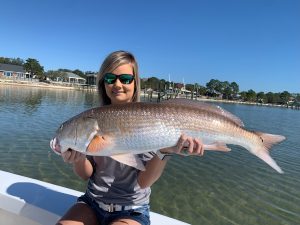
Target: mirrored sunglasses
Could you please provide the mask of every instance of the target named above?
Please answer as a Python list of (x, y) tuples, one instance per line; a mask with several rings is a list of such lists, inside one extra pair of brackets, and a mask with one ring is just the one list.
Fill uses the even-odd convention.
[(118, 78), (119, 80), (122, 84), (128, 84), (132, 83), (133, 79), (134, 81), (134, 76), (130, 74), (122, 74), (118, 75), (111, 73), (106, 73), (104, 76), (104, 82), (108, 84), (114, 84)]

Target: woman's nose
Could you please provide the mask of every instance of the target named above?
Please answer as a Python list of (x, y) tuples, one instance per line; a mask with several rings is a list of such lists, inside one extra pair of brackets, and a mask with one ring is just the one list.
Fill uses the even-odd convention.
[(119, 79), (116, 79), (115, 83), (114, 84), (115, 87), (121, 88), (122, 84)]

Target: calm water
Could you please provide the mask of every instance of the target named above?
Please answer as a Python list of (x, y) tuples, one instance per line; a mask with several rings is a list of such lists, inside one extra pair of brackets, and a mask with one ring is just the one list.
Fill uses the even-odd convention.
[[(173, 157), (159, 181), (152, 187), (151, 210), (160, 213), (194, 224), (241, 224), (245, 225), (256, 224), (266, 225), (287, 224), (300, 224), (300, 111), (281, 108), (227, 104), (220, 105), (240, 117), (248, 129), (285, 135), (287, 140), (273, 148), (271, 154), (286, 174), (281, 175), (260, 160), (243, 149), (236, 147), (229, 153), (207, 152), (204, 157)], [(60, 123), (84, 110), (97, 105), (97, 97), (96, 93), (66, 90), (57, 90), (8, 86), (0, 86), (0, 169), (83, 191), (85, 190), (86, 183), (75, 176), (70, 165), (63, 162), (61, 158), (52, 152), (49, 147), (49, 142)]]

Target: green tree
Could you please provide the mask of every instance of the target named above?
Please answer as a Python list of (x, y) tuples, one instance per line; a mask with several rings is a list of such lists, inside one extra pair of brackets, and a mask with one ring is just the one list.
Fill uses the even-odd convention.
[(287, 105), (289, 100), (291, 96), (291, 94), (287, 91), (283, 91), (285, 92), (280, 93), (280, 97), (281, 101), (282, 104), (286, 104)]
[(0, 57), (0, 63), (15, 65), (23, 66), (24, 62), (22, 59), (18, 58), (10, 58)]
[(159, 80), (159, 89), (160, 91), (164, 91), (167, 87), (166, 85), (166, 81), (164, 79), (160, 79), (162, 80)]
[(274, 93), (274, 104), (282, 104), (282, 101), (280, 97), (280, 93)]
[(26, 61), (26, 63), (24, 65), (25, 70), (31, 74), (31, 76), (37, 76), (37, 78), (42, 79), (44, 76), (44, 68), (39, 64), (38, 60), (30, 58), (29, 57)]
[(74, 72), (72, 70), (68, 69), (64, 69), (60, 68), (59, 70), (58, 68), (58, 71), (67, 72)]
[(232, 82), (231, 84), (230, 82), (230, 87), (232, 91), (233, 96), (236, 97), (239, 92), (239, 86), (236, 82)]
[(19, 58), (15, 58), (11, 59), (11, 64), (16, 65), (23, 66), (24, 64), (24, 60)]
[(240, 93), (240, 97), (242, 100), (243, 101), (247, 101), (247, 92), (243, 91), (241, 92)]
[(154, 77), (152, 77), (151, 80), (151, 82), (153, 86), (153, 90), (157, 90), (156, 91), (159, 89), (159, 85), (160, 81), (158, 78)]
[(217, 81), (216, 84), (215, 91), (219, 93), (222, 93), (223, 95), (223, 92), (226, 87), (228, 82), (227, 81), (225, 82), (221, 82), (223, 81), (215, 80)]
[(97, 74), (98, 72), (89, 71), (85, 71), (85, 75), (90, 74)]
[(254, 90), (250, 89), (246, 94), (246, 100), (251, 102), (255, 102), (256, 100), (256, 92)]
[(270, 92), (268, 92), (267, 94), (266, 92), (265, 98), (266, 96), (267, 103), (271, 104), (275, 104), (276, 102), (274, 93)]
[(192, 84), (186, 84), (185, 87), (185, 89), (189, 91), (193, 91), (194, 87), (194, 85)]
[(199, 88), (199, 92), (198, 93), (203, 96), (205, 96), (207, 93), (207, 88), (203, 86), (200, 85)]
[(227, 99), (231, 98), (232, 94), (232, 90), (230, 86), (230, 83), (227, 81), (223, 81), (225, 82), (221, 82), (221, 86), (220, 93), (222, 93), (223, 97), (223, 99)]
[(217, 93), (218, 89), (220, 89), (220, 81), (215, 79), (211, 79), (206, 85), (209, 95), (214, 96), (216, 96), (216, 91)]
[(264, 92), (259, 92), (258, 94), (257, 92), (256, 101), (259, 103), (266, 103), (266, 94), (265, 96)]
[(282, 104), (282, 99), (280, 97), (280, 93), (276, 93), (268, 92), (266, 95), (267, 101), (268, 103), (273, 104)]
[(10, 64), (10, 62), (9, 58), (1, 57), (0, 58), (0, 63), (6, 64)]
[(83, 78), (86, 78), (86, 76), (81, 70), (77, 69), (71, 72)]
[(147, 79), (144, 84), (146, 88), (150, 88), (154, 90), (158, 90), (160, 85), (159, 82), (160, 84), (160, 80), (158, 78), (154, 77), (151, 77)]

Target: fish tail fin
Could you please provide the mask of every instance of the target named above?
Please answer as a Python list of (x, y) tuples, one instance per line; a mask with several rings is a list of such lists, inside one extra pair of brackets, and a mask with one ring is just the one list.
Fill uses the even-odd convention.
[(271, 134), (258, 132), (254, 132), (261, 138), (263, 145), (263, 146), (260, 150), (255, 152), (256, 157), (257, 156), (269, 165), (279, 173), (281, 173), (282, 175), (283, 172), (279, 166), (277, 164), (272, 158), (269, 153), (269, 151), (273, 145), (277, 144), (281, 142), (286, 139), (284, 136)]
[(270, 153), (266, 150), (264, 149), (260, 151), (254, 154), (261, 159), (274, 169), (279, 173), (283, 174), (284, 172), (282, 170), (273, 159), (269, 154)]
[(281, 142), (285, 140), (286, 138), (284, 136), (280, 135), (271, 134), (259, 132), (253, 132), (255, 133), (260, 137), (263, 143), (264, 147), (268, 150), (270, 150), (272, 146)]

